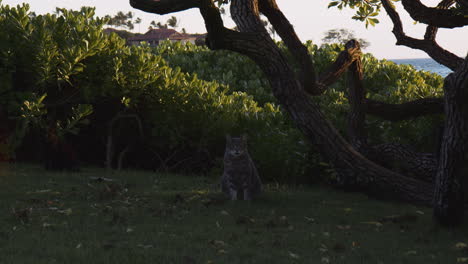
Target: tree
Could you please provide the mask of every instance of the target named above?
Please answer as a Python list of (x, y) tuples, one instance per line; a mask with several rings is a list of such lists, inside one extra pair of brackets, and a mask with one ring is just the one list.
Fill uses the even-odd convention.
[[(388, 104), (367, 99), (365, 90), (360, 57), (361, 53), (359, 43), (353, 40), (348, 42), (333, 64), (321, 74), (316, 73), (313, 61), (306, 48), (297, 36), (293, 27), (277, 5), (276, 0), (231, 0), (230, 12), (239, 30), (235, 32), (225, 27), (218, 7), (226, 1), (216, 0), (217, 5), (211, 0), (131, 0), (130, 4), (135, 8), (158, 14), (167, 14), (198, 7), (203, 17), (208, 32), (207, 45), (212, 49), (225, 49), (244, 54), (257, 63), (269, 81), (274, 95), (295, 124), (330, 163), (336, 172), (338, 183), (342, 186), (433, 206), (435, 219), (442, 224), (459, 224), (463, 216), (463, 176), (468, 169), (468, 156), (466, 150), (468, 146), (468, 107), (463, 106), (468, 90), (468, 59), (460, 58), (440, 47), (435, 41), (438, 27), (452, 28), (468, 25), (467, 10), (462, 8), (467, 0), (445, 0), (436, 8), (428, 8), (417, 0), (402, 0), (405, 10), (418, 22), (428, 24), (428, 29), (424, 39), (420, 40), (406, 36), (391, 0), (333, 0), (331, 5), (341, 7), (348, 6), (359, 7), (355, 18), (372, 25), (379, 22), (374, 17), (382, 4), (395, 25), (394, 31), (399, 44), (426, 51), (432, 58), (455, 71), (445, 79), (445, 98), (426, 98), (400, 104)], [(436, 113), (445, 113), (445, 121), (443, 137), (439, 152), (434, 154), (420, 154), (405, 146), (390, 143), (373, 146), (366, 139), (365, 122), (367, 114), (391, 120), (403, 120)], [(346, 71), (348, 75), (349, 100), (350, 104), (348, 140), (343, 137), (325, 117), (320, 108), (310, 97), (320, 95)], [(411, 168), (424, 168), (430, 173), (436, 167), (435, 182), (430, 176), (426, 181), (398, 173), (391, 165), (384, 162), (389, 158), (396, 158), (403, 154), (407, 155), (401, 165)], [(260, 19), (260, 13), (266, 16), (287, 47), (300, 69), (298, 74), (270, 36)], [(453, 6), (457, 9), (446, 9)]]
[(325, 35), (323, 39), (322, 37), (322, 42), (325, 43), (331, 43), (346, 44), (349, 40), (356, 39), (359, 43), (361, 48), (364, 49), (370, 46), (370, 43), (364, 39), (359, 38), (358, 40), (355, 36), (354, 31), (348, 29), (342, 28), (340, 29), (333, 29), (329, 30), (324, 33)]
[(138, 16), (134, 22), (135, 25), (136, 23), (139, 27), (138, 31), (140, 32), (141, 30), (141, 26), (140, 28), (142, 21), (143, 20), (139, 17)]
[[(134, 29), (134, 22), (132, 22), (133, 14), (132, 12), (125, 13), (121, 11), (119, 11), (115, 16), (111, 17), (110, 15), (106, 15), (105, 17), (107, 20), (107, 25), (113, 26), (118, 28), (120, 27), (127, 28), (130, 30)], [(141, 24), (141, 20), (140, 18), (140, 22)]]
[(180, 22), (177, 18), (177, 17), (174, 16), (170, 16), (172, 17), (168, 19), (166, 24), (171, 27), (175, 29), (179, 26)]

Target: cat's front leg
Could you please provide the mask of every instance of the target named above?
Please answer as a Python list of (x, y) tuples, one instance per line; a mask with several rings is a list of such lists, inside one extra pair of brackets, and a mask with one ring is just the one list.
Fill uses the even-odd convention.
[(234, 189), (230, 189), (229, 191), (231, 200), (237, 200), (237, 191)]
[(243, 192), (244, 194), (244, 200), (252, 200), (251, 193), (248, 188), (244, 188)]

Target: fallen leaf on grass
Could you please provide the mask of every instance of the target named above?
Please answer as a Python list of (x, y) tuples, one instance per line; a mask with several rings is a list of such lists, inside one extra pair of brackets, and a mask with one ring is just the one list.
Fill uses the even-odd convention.
[(228, 211), (223, 210), (222, 209), (221, 214), (226, 216), (230, 214), (227, 212)]
[(252, 218), (247, 216), (239, 216), (236, 220), (236, 224), (240, 225), (243, 224), (251, 224), (255, 223), (255, 219)]
[(362, 224), (366, 224), (373, 225), (377, 227), (379, 227), (383, 226), (383, 224), (379, 222), (373, 221), (368, 221), (366, 222), (361, 222)]
[(299, 255), (292, 252), (288, 251), (289, 256), (294, 259), (298, 259), (301, 257)]
[(139, 244), (136, 246), (144, 249), (154, 248), (154, 246), (150, 244), (148, 245)]
[(463, 250), (468, 249), (468, 245), (462, 242), (458, 242), (460, 243), (456, 243), (455, 248), (460, 249), (458, 250)]
[(224, 241), (218, 240), (212, 240), (209, 242), (212, 246), (220, 248), (221, 247), (225, 247), (227, 245)]
[(412, 214), (405, 214), (401, 215), (393, 215), (384, 217), (378, 221), (384, 222), (401, 223), (405, 223), (416, 222), (418, 219), (418, 215)]
[(46, 228), (53, 227), (53, 224), (45, 223), (43, 223), (42, 227)]
[(78, 245), (74, 248), (79, 249), (82, 247), (82, 243), (78, 243), (80, 244), (76, 244)]
[(102, 177), (90, 177), (89, 179), (93, 182), (112, 182), (115, 180), (113, 179)]
[(28, 192), (26, 193), (29, 194), (35, 194), (48, 193), (53, 191), (50, 189), (45, 189), (43, 190), (39, 190)]
[(59, 213), (63, 214), (68, 216), (72, 214), (72, 209), (70, 208), (63, 210), (58, 210)]
[(319, 250), (320, 252), (324, 253), (328, 251), (328, 249), (326, 245), (325, 244), (321, 244)]
[(351, 226), (349, 225), (343, 226), (341, 225), (337, 225), (337, 228), (341, 230), (347, 230), (351, 229)]

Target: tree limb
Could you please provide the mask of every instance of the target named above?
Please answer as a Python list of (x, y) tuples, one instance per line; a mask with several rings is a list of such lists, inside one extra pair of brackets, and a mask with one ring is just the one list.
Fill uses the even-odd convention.
[(422, 23), (437, 27), (448, 28), (462, 27), (468, 25), (468, 13), (458, 10), (444, 9), (438, 8), (431, 8), (426, 6), (418, 0), (402, 0), (402, 4), (405, 9), (414, 20)]
[[(384, 162), (386, 166), (393, 167), (399, 167), (403, 169), (405, 174), (411, 174), (416, 178), (426, 182), (433, 183), (435, 180), (435, 176), (437, 168), (437, 163), (436, 156), (431, 153), (419, 153), (410, 147), (405, 145), (394, 143), (387, 143), (385, 144), (381, 144), (373, 147), (373, 150), (378, 158)], [(396, 164), (390, 164), (392, 163), (398, 163)]]
[(349, 40), (345, 45), (345, 50), (340, 53), (334, 63), (326, 70), (320, 74), (318, 82), (318, 88), (320, 93), (323, 93), (326, 88), (327, 87), (337, 81), (340, 76), (349, 68), (352, 63), (359, 59), (362, 53), (361, 52), (359, 44), (356, 40)]
[(463, 59), (439, 46), (435, 41), (435, 34), (434, 29), (428, 29), (429, 32), (426, 32), (426, 37), (422, 40), (409, 37), (404, 33), (403, 26), (399, 15), (396, 11), (393, 5), (387, 0), (381, 0), (382, 4), (392, 21), (394, 25), (393, 32), (397, 40), (396, 45), (403, 45), (414, 49), (418, 49), (424, 51), (435, 60), (440, 64), (444, 65), (454, 71), (463, 63)]
[(426, 115), (437, 114), (444, 114), (444, 104), (442, 98), (424, 98), (400, 104), (392, 104), (378, 101), (370, 99), (367, 99), (367, 114), (379, 117), (386, 120), (393, 121), (399, 121), (417, 117)]
[(306, 47), (298, 37), (292, 25), (277, 5), (276, 0), (259, 0), (259, 9), (268, 19), (275, 30), (284, 42), (295, 59), (299, 63), (301, 72), (299, 80), (300, 80), (304, 88), (308, 93), (313, 94), (319, 93), (315, 91), (316, 74), (313, 63)]
[(200, 7), (200, 0), (130, 0), (130, 5), (135, 8), (147, 12), (154, 13), (162, 15), (181, 11), (193, 8)]
[(363, 72), (361, 60), (358, 58), (350, 65), (348, 72), (348, 90), (349, 88), (348, 99), (350, 105), (350, 109), (348, 115), (348, 136), (349, 136), (351, 145), (358, 151), (366, 156), (367, 142), (367, 135), (365, 127), (366, 109), (366, 101), (365, 99), (366, 91), (363, 85)]

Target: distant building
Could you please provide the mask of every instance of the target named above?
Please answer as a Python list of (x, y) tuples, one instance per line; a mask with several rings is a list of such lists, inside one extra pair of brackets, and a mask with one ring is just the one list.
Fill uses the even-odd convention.
[(180, 33), (173, 29), (163, 29), (159, 28), (157, 29), (151, 29), (147, 32), (145, 34), (128, 38), (127, 40), (130, 45), (141, 45), (142, 42), (146, 42), (151, 46), (157, 46), (160, 42), (168, 40), (172, 42), (180, 42), (185, 43), (189, 42), (195, 44), (198, 37), (197, 35), (193, 35)]

